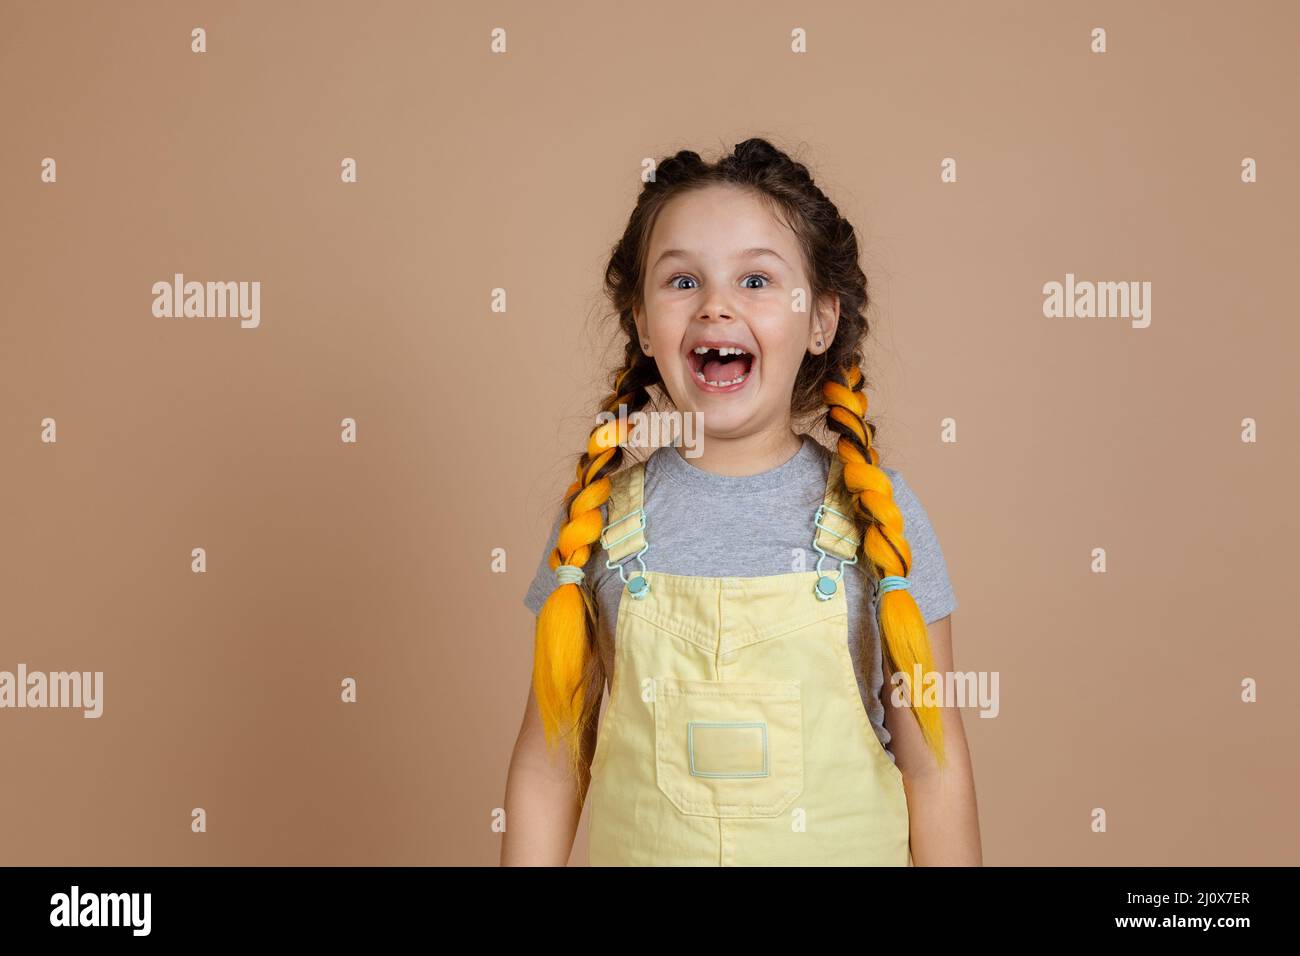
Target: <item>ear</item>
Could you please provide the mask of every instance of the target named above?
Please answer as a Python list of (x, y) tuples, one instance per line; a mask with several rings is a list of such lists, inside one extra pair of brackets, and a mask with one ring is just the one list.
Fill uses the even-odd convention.
[(821, 354), (828, 350), (837, 331), (840, 307), (838, 296), (828, 296), (819, 301), (819, 307), (814, 311), (810, 325), (808, 344), (808, 350), (816, 354)]
[(644, 343), (649, 341), (648, 336), (645, 316), (644, 312), (639, 304), (633, 306), (633, 313), (636, 330), (638, 337), (638, 343)]

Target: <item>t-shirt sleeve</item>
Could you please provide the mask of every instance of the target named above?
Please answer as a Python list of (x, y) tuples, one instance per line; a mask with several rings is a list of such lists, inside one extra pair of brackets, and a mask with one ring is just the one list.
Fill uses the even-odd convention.
[(554, 515), (550, 531), (534, 575), (522, 602), (536, 615), (556, 585), (555, 572), (549, 567), (549, 557), (556, 545), (561, 522), (562, 511), (558, 508)]
[[(541, 553), (535, 573), (522, 601), (534, 614), (538, 614), (548, 597), (558, 584), (554, 571), (549, 564), (549, 558), (557, 543), (564, 511), (562, 506), (557, 507), (546, 543)], [(600, 547), (598, 543), (592, 546), (592, 554), (585, 568), (589, 580), (592, 580)], [(604, 514), (604, 506), (602, 506), (602, 518)]]
[(905, 478), (899, 472), (889, 471), (893, 489), (893, 497), (904, 518), (904, 535), (910, 546), (912, 554), (912, 564), (909, 577), (911, 593), (927, 624), (939, 620), (953, 612), (958, 607), (938, 538), (924, 508)]

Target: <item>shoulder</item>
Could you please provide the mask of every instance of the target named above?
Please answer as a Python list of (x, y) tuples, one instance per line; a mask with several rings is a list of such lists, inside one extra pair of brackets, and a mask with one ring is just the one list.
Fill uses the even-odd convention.
[(892, 500), (903, 518), (903, 534), (912, 549), (914, 556), (919, 562), (928, 563), (931, 556), (939, 556), (941, 552), (937, 534), (927, 510), (917, 493), (901, 470), (881, 465), (881, 469), (888, 476), (892, 490)]
[(837, 453), (815, 438), (804, 435), (806, 445), (811, 449), (811, 453), (808, 457), (810, 461), (816, 464), (823, 473), (827, 472)]
[(642, 468), (648, 476), (666, 470), (665, 466), (671, 465), (667, 458), (670, 454), (675, 456), (678, 454), (672, 445), (661, 445), (643, 457), (635, 460), (627, 461), (617, 474), (623, 474), (635, 468)]
[(956, 609), (957, 603), (939, 537), (923, 504), (904, 474), (897, 469), (882, 468), (890, 478), (894, 502), (903, 517), (903, 535), (909, 546), (912, 560), (909, 576), (912, 581), (912, 592), (927, 624), (946, 617)]
[(928, 535), (930, 531), (928, 516), (922, 503), (916, 492), (903, 473), (898, 469), (882, 466), (881, 470), (889, 477), (894, 502), (905, 518), (905, 532), (910, 538), (912, 529)]

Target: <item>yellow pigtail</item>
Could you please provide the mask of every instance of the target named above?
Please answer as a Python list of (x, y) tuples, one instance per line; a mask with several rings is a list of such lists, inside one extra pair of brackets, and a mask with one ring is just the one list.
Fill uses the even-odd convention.
[[(561, 736), (570, 736), (570, 767), (575, 781), (579, 780), (583, 757), (583, 734), (598, 712), (601, 687), (590, 678), (589, 663), (595, 654), (593, 645), (596, 608), (589, 585), (581, 574), (603, 529), (601, 507), (607, 502), (612, 488), (608, 474), (616, 471), (622, 459), (622, 447), (627, 441), (627, 418), (616, 418), (598, 425), (589, 436), (586, 452), (579, 458), (575, 481), (567, 488), (568, 521), (563, 524), (548, 562), (552, 570), (562, 569), (559, 584), (549, 595), (537, 616), (533, 684), (548, 748), (554, 750)], [(615, 395), (605, 410), (612, 411), (629, 398), (619, 390), (634, 368), (624, 369), (615, 380)], [(587, 700), (588, 694), (595, 693), (597, 700)]]
[[(869, 401), (862, 390), (863, 373), (854, 365), (842, 371), (843, 383), (831, 377), (823, 386), (823, 397), (828, 407), (827, 426), (838, 435), (837, 452), (842, 462), (844, 485), (854, 500), (855, 519), (864, 528), (862, 551), (882, 576), (906, 577), (911, 569), (912, 555), (904, 534), (904, 519), (893, 499), (890, 477), (878, 466), (879, 456), (872, 444), (873, 430), (865, 420)], [(903, 587), (880, 594), (877, 605), (880, 630), (894, 668), (913, 680), (915, 664), (920, 664), (923, 676), (933, 672), (934, 666), (925, 620), (911, 593)], [(910, 705), (927, 743), (940, 767), (945, 765), (941, 708), (924, 702), (921, 686), (910, 686)]]

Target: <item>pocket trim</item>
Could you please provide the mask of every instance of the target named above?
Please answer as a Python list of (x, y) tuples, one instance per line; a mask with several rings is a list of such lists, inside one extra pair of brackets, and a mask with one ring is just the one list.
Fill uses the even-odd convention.
[[(689, 767), (691, 775), (716, 778), (742, 778), (765, 777), (770, 775), (770, 766), (768, 742), (768, 730), (766, 721), (744, 721), (738, 722), (716, 721), (689, 721), (687, 734), (688, 744)], [(736, 729), (761, 728), (761, 769), (753, 771), (726, 772), (697, 769), (695, 738), (696, 727), (715, 729), (723, 728)]]

